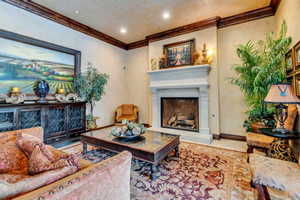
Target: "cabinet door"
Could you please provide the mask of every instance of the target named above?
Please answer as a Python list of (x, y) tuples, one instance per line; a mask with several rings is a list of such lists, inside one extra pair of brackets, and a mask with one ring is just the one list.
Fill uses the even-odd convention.
[(16, 109), (1, 109), (0, 112), (0, 132), (15, 130), (16, 128)]
[(29, 108), (23, 108), (18, 110), (18, 122), (17, 129), (22, 129), (34, 127), (42, 126), (42, 115), (41, 108), (39, 107), (31, 107)]
[(59, 140), (58, 138), (67, 136), (66, 135), (66, 111), (65, 106), (49, 106), (46, 112), (45, 120), (46, 120), (45, 140), (47, 141), (51, 139), (54, 139), (54, 141), (57, 141), (53, 138), (57, 138), (57, 140)]
[(85, 130), (85, 104), (70, 104), (68, 108), (68, 130), (70, 133), (75, 132), (82, 130)]

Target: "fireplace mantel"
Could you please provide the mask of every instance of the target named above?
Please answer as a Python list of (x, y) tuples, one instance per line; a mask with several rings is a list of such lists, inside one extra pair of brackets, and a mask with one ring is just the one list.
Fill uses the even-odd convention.
[(179, 67), (153, 71), (148, 71), (148, 74), (150, 78), (150, 88), (156, 90), (154, 89), (183, 88), (196, 88), (206, 86), (208, 86), (208, 82), (207, 77), (210, 69), (210, 65), (195, 65), (193, 66)]
[[(149, 87), (152, 92), (152, 125), (151, 130), (174, 134), (182, 135), (180, 139), (194, 142), (211, 143), (212, 139), (212, 135), (210, 132), (208, 119), (209, 115), (208, 104), (208, 90), (209, 86), (208, 81), (208, 77), (210, 66), (208, 65), (196, 65), (194, 66), (190, 66), (174, 68), (152, 71), (148, 71), (150, 82)], [(199, 100), (199, 110), (200, 108), (199, 117), (200, 121), (199, 126), (199, 132), (194, 132), (181, 130), (177, 130), (166, 128), (161, 128), (161, 97), (197, 97)]]

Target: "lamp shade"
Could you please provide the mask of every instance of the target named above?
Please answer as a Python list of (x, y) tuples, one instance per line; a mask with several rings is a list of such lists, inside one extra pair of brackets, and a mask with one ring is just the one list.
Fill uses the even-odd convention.
[(300, 101), (298, 97), (293, 93), (292, 86), (289, 84), (276, 84), (272, 85), (268, 93), (268, 94), (264, 100), (265, 103), (269, 103), (280, 104), (280, 103), (287, 104), (300, 104)]

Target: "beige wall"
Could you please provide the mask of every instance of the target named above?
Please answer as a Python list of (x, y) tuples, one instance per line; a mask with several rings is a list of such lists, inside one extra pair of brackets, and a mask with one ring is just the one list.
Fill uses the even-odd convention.
[(300, 41), (300, 32), (299, 34), (300, 28), (300, 19), (299, 21), (300, 15), (300, 1), (298, 0), (282, 0), (275, 16), (276, 23), (275, 28), (276, 26), (276, 32), (280, 32), (280, 27), (284, 19), (286, 21), (288, 28), (288, 36), (291, 36), (293, 40), (293, 45)]
[(129, 51), (128, 50), (127, 59), (126, 78), (127, 78), (129, 102), (138, 106), (140, 110), (139, 119), (140, 117), (140, 122), (145, 123), (150, 123), (149, 113), (150, 107), (149, 108), (150, 96), (150, 91), (148, 85), (149, 80), (147, 75), (148, 65), (148, 47), (143, 47)]
[(264, 39), (266, 33), (274, 31), (274, 17), (270, 17), (250, 22), (232, 26), (218, 30), (218, 58), (220, 73), (219, 79), (220, 101), (220, 120), (221, 132), (224, 133), (239, 135), (244, 135), (245, 131), (242, 125), (245, 118), (245, 114), (246, 108), (242, 94), (237, 86), (232, 85), (228, 79), (236, 75), (232, 69), (232, 65), (240, 63), (240, 61), (236, 54), (236, 49), (239, 44), (243, 44), (250, 40), (259, 40)]
[(106, 94), (103, 98), (97, 105), (95, 110), (95, 114), (101, 117), (99, 125), (107, 125), (113, 122), (114, 111), (117, 105), (128, 102), (126, 79), (125, 72), (122, 67), (126, 64), (127, 53), (126, 51), (108, 44), (66, 27), (35, 15), (23, 10), (10, 5), (6, 3), (0, 2), (0, 28), (6, 30), (53, 43), (78, 50), (82, 52), (82, 70), (84, 71), (88, 61), (98, 66), (99, 71), (104, 72), (110, 75), (108, 86), (107, 84)]

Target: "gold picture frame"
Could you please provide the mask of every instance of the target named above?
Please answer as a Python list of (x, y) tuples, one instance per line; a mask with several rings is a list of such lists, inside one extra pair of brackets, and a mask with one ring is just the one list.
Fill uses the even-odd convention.
[(291, 73), (294, 69), (294, 62), (293, 49), (290, 49), (287, 54), (286, 53), (285, 60), (287, 65), (286, 66), (286, 71), (287, 73)]
[(295, 65), (295, 69), (298, 70), (300, 70), (300, 40), (293, 48), (293, 57)]

